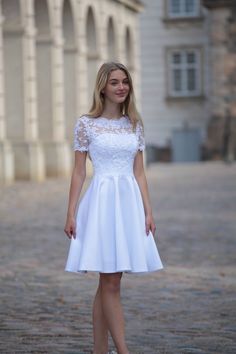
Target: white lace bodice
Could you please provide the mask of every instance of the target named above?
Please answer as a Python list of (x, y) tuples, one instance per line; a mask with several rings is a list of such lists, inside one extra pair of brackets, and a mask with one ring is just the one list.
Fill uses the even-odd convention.
[(144, 134), (142, 125), (139, 122), (134, 133), (130, 120), (125, 116), (118, 119), (110, 119), (102, 117), (94, 118), (83, 116), (77, 120), (74, 132), (74, 150), (82, 151), (88, 151), (92, 161), (95, 174), (124, 175), (133, 174), (133, 166), (134, 158), (138, 150), (143, 151), (145, 147)]

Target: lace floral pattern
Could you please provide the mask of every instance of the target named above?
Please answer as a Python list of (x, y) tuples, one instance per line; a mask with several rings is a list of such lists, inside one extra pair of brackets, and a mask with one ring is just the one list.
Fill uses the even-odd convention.
[[(101, 117), (99, 118), (90, 118), (85, 116), (81, 116), (77, 121), (74, 131), (74, 151), (78, 150), (81, 151), (89, 151), (89, 144), (92, 138), (94, 138), (98, 135), (103, 133), (126, 134), (133, 134), (132, 126), (127, 117), (123, 117), (119, 119), (109, 119)], [(142, 125), (138, 122), (136, 129), (136, 134), (138, 141), (138, 148), (141, 152), (145, 149), (145, 145), (144, 132)]]
[(138, 148), (141, 152), (142, 151), (145, 149), (145, 143), (144, 132), (143, 127), (139, 122), (137, 125), (136, 132), (138, 140)]
[(79, 151), (88, 151), (89, 144), (89, 140), (86, 125), (86, 121), (85, 123), (84, 119), (81, 118), (77, 120), (74, 131), (74, 151), (78, 150)]
[(124, 116), (118, 119), (110, 119), (102, 117), (96, 118), (91, 118), (86, 116), (82, 116), (76, 122), (74, 134), (74, 150), (82, 151), (89, 151), (90, 156), (96, 173), (109, 174), (133, 174), (133, 164), (134, 158), (138, 150), (143, 151), (145, 147), (144, 133), (142, 125), (138, 123), (135, 131), (133, 131), (132, 125), (127, 116)]

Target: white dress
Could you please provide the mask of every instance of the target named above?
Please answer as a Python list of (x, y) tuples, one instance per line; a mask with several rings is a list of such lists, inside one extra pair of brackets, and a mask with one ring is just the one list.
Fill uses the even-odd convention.
[(75, 128), (74, 150), (88, 151), (93, 165), (94, 174), (88, 188), (80, 201), (76, 218), (76, 238), (71, 239), (65, 270), (71, 272), (83, 272), (92, 271), (104, 273), (124, 272), (131, 273), (143, 273), (162, 269), (163, 267), (152, 233), (147, 236), (145, 229), (145, 215), (141, 193), (133, 172), (133, 165), (135, 156), (138, 150), (144, 150), (145, 146), (143, 128), (139, 122), (134, 133), (129, 118), (125, 116), (117, 119), (110, 119), (102, 117), (96, 118), (82, 116), (77, 121)]

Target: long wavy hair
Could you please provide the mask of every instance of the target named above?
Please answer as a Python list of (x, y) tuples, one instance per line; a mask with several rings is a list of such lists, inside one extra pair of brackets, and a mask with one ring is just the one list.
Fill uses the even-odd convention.
[(127, 68), (123, 64), (116, 62), (107, 62), (102, 64), (97, 74), (93, 96), (93, 102), (91, 107), (87, 116), (95, 118), (101, 116), (104, 109), (105, 99), (104, 94), (102, 93), (108, 81), (111, 72), (117, 70), (122, 70), (126, 75), (128, 79), (129, 85), (129, 92), (125, 101), (120, 104), (120, 113), (127, 116), (131, 122), (134, 130), (136, 127), (138, 121), (143, 125), (142, 120), (136, 108), (135, 101), (132, 79), (130, 74)]

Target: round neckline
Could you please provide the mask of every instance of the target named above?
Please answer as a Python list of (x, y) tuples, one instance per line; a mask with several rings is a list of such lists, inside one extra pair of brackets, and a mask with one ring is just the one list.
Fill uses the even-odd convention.
[(117, 118), (109, 118), (102, 116), (97, 117), (100, 119), (104, 119), (110, 121), (118, 121), (122, 119), (122, 118), (126, 118), (125, 117), (123, 114), (121, 117)]

